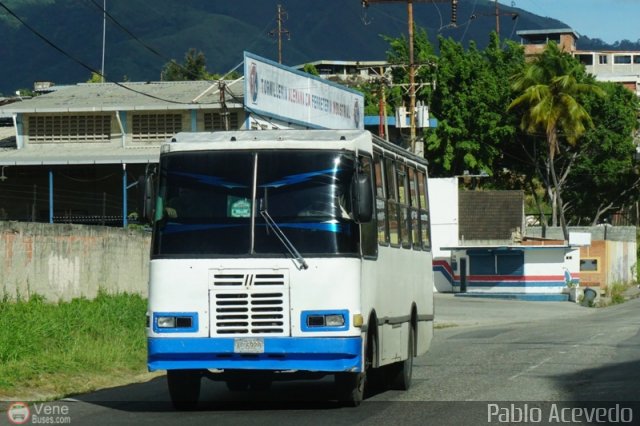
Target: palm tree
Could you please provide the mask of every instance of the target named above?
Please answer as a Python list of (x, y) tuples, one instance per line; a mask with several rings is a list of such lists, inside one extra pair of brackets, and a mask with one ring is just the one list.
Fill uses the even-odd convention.
[(551, 180), (544, 178), (553, 208), (553, 226), (557, 225), (557, 217), (559, 217), (565, 240), (569, 238), (567, 225), (565, 219), (561, 188), (555, 167), (555, 155), (559, 153), (560, 141), (564, 140), (574, 146), (589, 126), (593, 125), (590, 115), (580, 103), (578, 98), (579, 94), (594, 93), (604, 97), (604, 91), (588, 80), (584, 71), (584, 67), (569, 54), (560, 50), (556, 43), (550, 42), (542, 53), (529, 63), (522, 72), (515, 76), (512, 88), (518, 96), (512, 101), (508, 108), (522, 111), (520, 127), (525, 132), (534, 134), (539, 132), (545, 135), (547, 146), (546, 170)]

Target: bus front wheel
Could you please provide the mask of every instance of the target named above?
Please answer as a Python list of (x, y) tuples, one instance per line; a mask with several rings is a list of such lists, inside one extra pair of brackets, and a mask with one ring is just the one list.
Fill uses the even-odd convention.
[(167, 370), (167, 381), (170, 395), (173, 406), (178, 410), (192, 410), (196, 408), (198, 403), (200, 393), (201, 381), (202, 375), (200, 371), (194, 370)]
[(346, 405), (355, 407), (360, 405), (364, 397), (364, 391), (366, 379), (366, 373), (343, 372), (345, 373), (335, 373), (335, 381), (339, 394), (339, 401)]
[(415, 328), (411, 326), (409, 327), (408, 346), (408, 356), (406, 360), (396, 363), (391, 365), (391, 379), (390, 383), (393, 390), (408, 390), (411, 386), (414, 355), (415, 339)]
[(339, 401), (349, 406), (356, 407), (363, 401), (365, 393), (365, 386), (368, 387), (375, 382), (370, 382), (370, 379), (374, 379), (378, 376), (375, 375), (374, 362), (377, 358), (377, 339), (371, 330), (367, 337), (366, 343), (364, 369), (364, 372), (343, 372), (335, 374), (335, 382), (338, 392)]

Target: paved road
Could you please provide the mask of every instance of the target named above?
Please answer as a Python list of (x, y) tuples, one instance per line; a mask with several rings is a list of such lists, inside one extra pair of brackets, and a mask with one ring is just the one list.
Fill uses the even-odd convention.
[[(415, 361), (413, 387), (409, 392), (387, 391), (371, 396), (357, 409), (337, 406), (332, 400), (333, 380), (276, 383), (269, 392), (230, 393), (222, 383), (204, 381), (201, 407), (197, 412), (175, 413), (170, 406), (163, 376), (149, 382), (96, 392), (56, 403), (68, 406), (72, 424), (112, 425), (129, 424), (169, 425), (174, 424), (263, 425), (336, 424), (412, 424), (455, 425), (500, 424), (499, 414), (517, 415), (519, 409), (534, 416), (540, 410), (543, 425), (549, 415), (561, 413), (562, 404), (556, 407), (557, 401), (592, 401), (595, 407), (615, 407), (616, 403), (629, 408), (634, 424), (640, 424), (640, 299), (605, 309), (584, 308), (565, 302), (532, 302), (472, 299), (440, 294), (436, 296), (437, 331), (431, 351)], [(517, 418), (501, 418), (514, 422)]]

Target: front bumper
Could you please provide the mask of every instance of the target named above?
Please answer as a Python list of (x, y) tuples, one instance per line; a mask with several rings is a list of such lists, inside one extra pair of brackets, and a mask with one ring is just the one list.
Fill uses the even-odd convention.
[(234, 353), (234, 338), (176, 338), (148, 338), (148, 371), (179, 369), (229, 369), (274, 371), (295, 370), (322, 372), (362, 372), (362, 337), (328, 338), (320, 338), (264, 337), (264, 353), (256, 354)]

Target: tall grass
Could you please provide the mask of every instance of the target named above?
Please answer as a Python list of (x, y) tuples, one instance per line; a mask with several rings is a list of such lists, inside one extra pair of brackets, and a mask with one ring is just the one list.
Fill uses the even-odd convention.
[(140, 373), (145, 371), (146, 348), (145, 329), (146, 300), (139, 296), (126, 294), (112, 295), (101, 293), (91, 301), (85, 298), (54, 304), (45, 302), (42, 297), (36, 296), (27, 301), (12, 302), (5, 297), (0, 303), (0, 394), (10, 394), (26, 389), (38, 389), (44, 387), (49, 391), (63, 393), (74, 390), (67, 385), (89, 380), (97, 375)]

